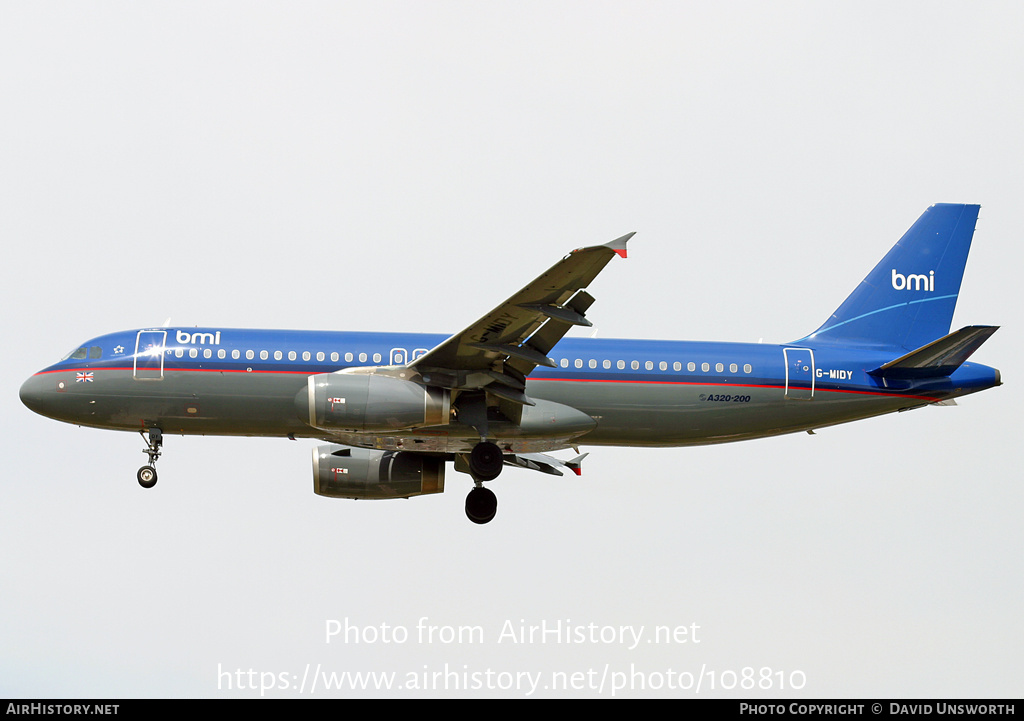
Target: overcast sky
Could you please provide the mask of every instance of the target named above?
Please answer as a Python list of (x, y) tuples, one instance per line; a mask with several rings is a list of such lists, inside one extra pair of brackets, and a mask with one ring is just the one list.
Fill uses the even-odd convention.
[[(6, 468), (0, 531), (0, 697), (225, 697), (294, 696), (312, 673), (394, 672), (396, 689), (314, 690), (315, 696), (580, 696), (625, 696), (1020, 697), (1024, 692), (1019, 411), (1021, 200), (1024, 189), (1024, 8), (1010, 2), (518, 2), (7, 2), (0, 6), (0, 222), (6, 257), (0, 268), (4, 331), (0, 441)], [(589, 290), (597, 300), (589, 313), (602, 337), (787, 342), (817, 328), (929, 204), (937, 202), (981, 203), (981, 217), (953, 325), (1002, 325), (974, 359), (1001, 368), (1006, 385), (959, 402), (793, 436), (715, 447), (658, 450), (592, 448), (581, 479), (510, 469), (491, 485), (500, 499), (495, 522), (477, 527), (463, 516), (469, 477), (449, 471), (444, 494), (403, 501), (350, 502), (313, 495), (308, 440), (167, 437), (156, 489), (141, 490), (134, 473), (145, 460), (139, 436), (60, 424), (29, 412), (17, 399), (21, 381), (88, 339), (112, 331), (157, 325), (456, 332), (572, 250), (636, 231), (627, 261), (613, 260)], [(644, 636), (514, 642), (510, 628), (557, 625)], [(361, 642), (325, 639), (332, 620), (361, 630)], [(448, 644), (442, 634), (460, 627), (479, 630)], [(657, 626), (679, 634), (655, 643)], [(408, 637), (385, 643), (384, 627)]]

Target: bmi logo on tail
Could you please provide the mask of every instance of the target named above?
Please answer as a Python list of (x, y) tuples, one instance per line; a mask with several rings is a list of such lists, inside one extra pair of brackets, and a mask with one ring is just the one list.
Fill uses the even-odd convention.
[(928, 276), (917, 274), (909, 274), (905, 276), (892, 269), (892, 287), (896, 290), (913, 290), (934, 291), (934, 270), (930, 271)]

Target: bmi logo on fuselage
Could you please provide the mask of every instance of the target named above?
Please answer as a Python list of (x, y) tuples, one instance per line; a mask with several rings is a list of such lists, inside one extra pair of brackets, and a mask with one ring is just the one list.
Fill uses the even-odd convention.
[(221, 341), (219, 330), (214, 333), (190, 333), (180, 330), (176, 330), (176, 339), (179, 344), (220, 345)]
[(892, 269), (892, 287), (896, 290), (911, 290), (934, 291), (935, 271), (930, 271), (928, 275), (918, 274), (909, 274), (905, 276)]

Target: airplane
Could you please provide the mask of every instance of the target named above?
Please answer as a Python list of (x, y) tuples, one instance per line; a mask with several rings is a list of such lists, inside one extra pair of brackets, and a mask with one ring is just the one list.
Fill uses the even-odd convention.
[[(724, 443), (806, 431), (933, 404), (956, 405), (953, 399), (1002, 384), (999, 370), (966, 361), (999, 327), (969, 326), (949, 332), (980, 205), (938, 204), (929, 207), (848, 297), (815, 332), (785, 344), (668, 341), (564, 337), (574, 326), (592, 326), (586, 315), (595, 299), (586, 290), (613, 257), (625, 257), (631, 233), (608, 243), (574, 250), (500, 305), (455, 335), (167, 327), (144, 328), (100, 336), (75, 347), (66, 357), (32, 375), (19, 390), (22, 403), (39, 414), (80, 426), (140, 432), (149, 461), (137, 473), (138, 484), (149, 489), (157, 483), (156, 463), (166, 434), (315, 438), (327, 443), (312, 449), (313, 491), (320, 496), (355, 499), (405, 498), (443, 492), (447, 463), (473, 479), (464, 510), (471, 521), (483, 525), (496, 517), (497, 496), (483, 484), (495, 480), (507, 465), (558, 475), (581, 472), (581, 446), (666, 447)], [(567, 461), (548, 454), (567, 448), (579, 454)]]

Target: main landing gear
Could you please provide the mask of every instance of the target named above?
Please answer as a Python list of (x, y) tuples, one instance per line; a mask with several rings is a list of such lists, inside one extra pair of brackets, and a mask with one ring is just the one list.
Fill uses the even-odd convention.
[(492, 520), (496, 514), (497, 506), (497, 499), (494, 493), (480, 484), (470, 491), (466, 499), (466, 515), (473, 522), (479, 524), (485, 524)]
[(137, 479), (140, 485), (144, 488), (152, 488), (157, 482), (158, 478), (155, 463), (161, 454), (162, 440), (162, 431), (158, 428), (150, 428), (148, 431), (148, 439), (145, 431), (139, 431), (147, 443), (147, 447), (143, 452), (148, 454), (149, 460), (149, 464), (141, 467), (137, 473)]
[(468, 462), (470, 474), (473, 478), (476, 485), (467, 496), (465, 509), (467, 517), (473, 522), (479, 524), (485, 524), (491, 521), (496, 514), (497, 506), (497, 499), (495, 494), (488, 489), (483, 487), (482, 483), (497, 478), (501, 471), (504, 463), (502, 451), (496, 444), (488, 441), (482, 441), (476, 444), (469, 455)]
[(503, 455), (501, 450), (494, 442), (482, 441), (475, 445), (469, 456), (469, 468), (474, 480), (479, 482), (493, 480), (499, 476), (503, 466)]

